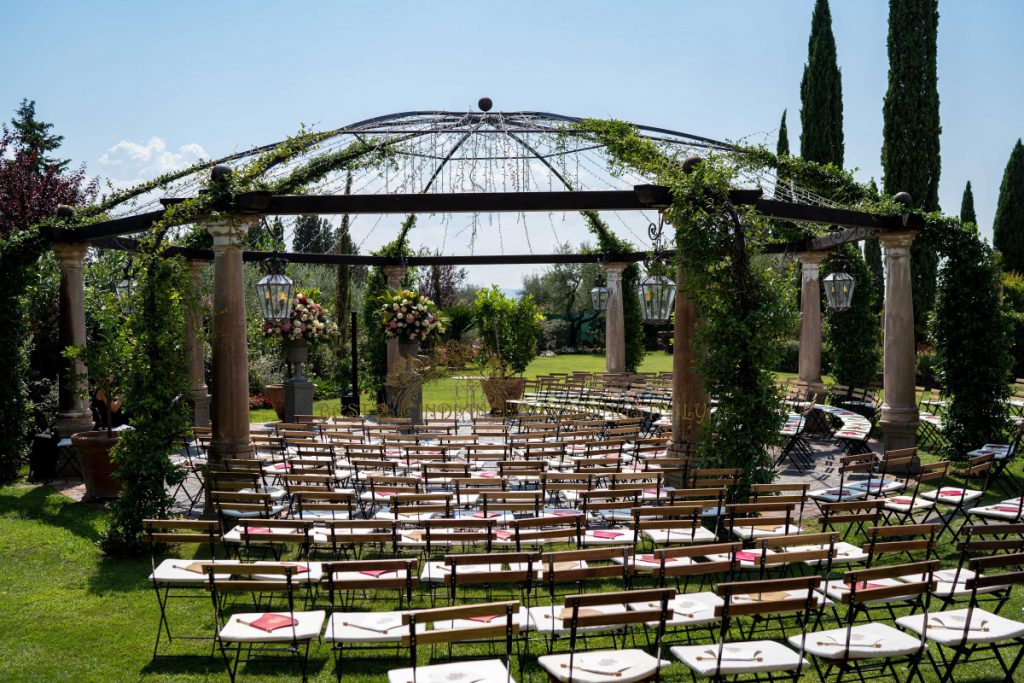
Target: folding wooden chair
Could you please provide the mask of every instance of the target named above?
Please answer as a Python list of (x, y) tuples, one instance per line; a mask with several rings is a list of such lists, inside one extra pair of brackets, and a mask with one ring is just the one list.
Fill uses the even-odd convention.
[[(950, 528), (954, 518), (958, 513), (966, 516), (967, 506), (983, 498), (988, 490), (994, 470), (994, 454), (988, 453), (971, 457), (962, 469), (953, 470), (954, 474), (963, 478), (965, 485), (947, 484), (945, 480), (940, 482), (936, 489), (920, 493), (921, 497), (934, 503), (939, 515), (944, 532)], [(979, 489), (970, 488), (970, 481), (980, 479), (982, 483)], [(942, 508), (952, 508), (946, 513), (942, 514)], [(953, 539), (959, 536), (959, 529)]]
[[(822, 531), (838, 530), (840, 525), (844, 526), (841, 537), (845, 541), (851, 533), (858, 534), (866, 534), (865, 525), (871, 527), (880, 526), (884, 500), (874, 499), (870, 500), (847, 501), (831, 503), (822, 503), (820, 507), (822, 512), (821, 523)], [(867, 559), (866, 554), (863, 559)]]
[[(975, 656), (980, 652), (989, 651), (1002, 670), (1007, 681), (1019, 680), (1018, 667), (1024, 657), (1024, 623), (989, 612), (979, 607), (979, 596), (991, 588), (1024, 584), (1024, 552), (979, 558), (970, 561), (970, 569), (976, 575), (965, 582), (970, 594), (968, 606), (962, 609), (925, 613), (902, 617), (896, 620), (897, 626), (919, 634), (921, 639), (937, 643), (942, 665), (929, 653), (929, 659), (941, 683), (953, 680), (959, 664), (970, 662), (972, 666), (983, 660)], [(1008, 665), (1000, 650), (1012, 647), (1019, 647), (1016, 657)], [(1015, 570), (992, 574), (990, 570), (1008, 568)], [(946, 656), (947, 649), (952, 651), (952, 656)]]
[[(566, 683), (600, 683), (618, 681), (625, 683), (650, 680), (659, 681), (661, 668), (667, 664), (661, 657), (661, 645), (671, 602), (675, 597), (675, 590), (669, 588), (635, 591), (577, 595), (566, 597), (562, 618), (569, 621), (569, 652), (565, 654), (549, 654), (538, 658), (538, 664), (548, 673), (549, 679)], [(643, 627), (653, 622), (655, 634), (649, 652), (642, 649), (604, 649), (589, 651), (578, 646), (577, 642), (587, 643), (579, 636), (590, 628), (623, 629)], [(654, 604), (658, 607), (643, 608), (647, 604)], [(630, 610), (627, 605), (639, 606)], [(609, 608), (615, 611), (604, 611)]]
[[(295, 567), (286, 564), (274, 566), (247, 564), (235, 564), (228, 567), (210, 564), (207, 569), (217, 631), (216, 643), (233, 683), (244, 651), (250, 660), (255, 652), (280, 651), (297, 658), (303, 683), (307, 680), (309, 650), (312, 641), (320, 635), (326, 616), (324, 610), (296, 611), (295, 606)], [(232, 594), (284, 595), (288, 609), (270, 612), (264, 611), (228, 613), (222, 609), (223, 597)], [(257, 575), (280, 575), (284, 580), (258, 579)], [(220, 571), (230, 572), (232, 578), (224, 579), (217, 576)]]

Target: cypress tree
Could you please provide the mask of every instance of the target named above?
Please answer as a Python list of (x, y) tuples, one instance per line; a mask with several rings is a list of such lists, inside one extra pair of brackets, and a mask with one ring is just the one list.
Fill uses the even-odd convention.
[(334, 238), (330, 223), (318, 215), (301, 215), (295, 218), (293, 226), (293, 250), (297, 252), (322, 254), (328, 252), (334, 245)]
[[(883, 306), (884, 292), (884, 272), (883, 268), (881, 246), (877, 237), (870, 237), (865, 240), (864, 247), (864, 258), (870, 271), (875, 288), (875, 295), (874, 300), (876, 312), (881, 312)], [(870, 183), (872, 198), (877, 200), (879, 193), (874, 178)]]
[(1024, 273), (1024, 147), (1018, 138), (1007, 164), (1002, 181), (993, 225), (994, 245), (1002, 253), (1002, 261), (1006, 270)]
[[(901, 191), (909, 192), (916, 207), (929, 211), (939, 210), (938, 185), (941, 166), (939, 105), (936, 62), (938, 15), (938, 0), (890, 0), (888, 47), (889, 68), (888, 85), (883, 107), (883, 136), (882, 163), (884, 172), (883, 185), (886, 194), (890, 196)], [(926, 334), (928, 316), (934, 304), (937, 263), (937, 255), (924, 240), (917, 240), (912, 248), (912, 263), (915, 327), (919, 341)]]
[(831, 15), (827, 0), (816, 0), (812, 18), (812, 25), (808, 48), (808, 59), (804, 69), (801, 85), (801, 157), (820, 163), (830, 163), (842, 167), (844, 153), (842, 92), (840, 71), (837, 64), (836, 47), (831, 25)]
[(972, 223), (977, 225), (977, 219), (975, 210), (973, 193), (970, 181), (967, 181), (963, 195), (960, 213), (960, 220), (964, 223)]
[(790, 154), (790, 149), (788, 137), (788, 130), (786, 120), (787, 112), (785, 109), (782, 116), (778, 134), (777, 147), (776, 152), (778, 156), (785, 156)]

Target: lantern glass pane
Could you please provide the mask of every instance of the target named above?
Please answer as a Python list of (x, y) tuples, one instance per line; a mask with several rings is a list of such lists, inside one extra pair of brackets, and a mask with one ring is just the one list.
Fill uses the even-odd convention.
[(115, 286), (116, 295), (123, 312), (127, 314), (131, 312), (131, 300), (135, 286), (135, 282), (130, 279), (124, 279)]
[(674, 304), (675, 290), (675, 283), (665, 276), (649, 276), (640, 283), (640, 292), (643, 309), (644, 318), (646, 322), (655, 323), (664, 323), (669, 321)]
[(608, 297), (608, 291), (607, 287), (598, 286), (591, 289), (590, 292), (592, 300), (592, 306), (595, 311), (603, 311), (607, 309)]
[(823, 281), (826, 297), (828, 304), (831, 309), (840, 311), (849, 309), (851, 304), (856, 282), (854, 278), (850, 274), (843, 272), (831, 273), (825, 277)]
[(256, 288), (264, 318), (268, 322), (279, 322), (289, 319), (292, 301), (294, 297), (294, 282), (287, 276), (275, 273), (266, 275), (257, 282)]

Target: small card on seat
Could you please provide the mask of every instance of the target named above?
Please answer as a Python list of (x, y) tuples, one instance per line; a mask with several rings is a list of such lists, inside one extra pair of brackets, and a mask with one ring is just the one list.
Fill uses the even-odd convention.
[[(588, 617), (597, 616), (603, 614), (601, 611), (593, 608), (584, 608), (582, 607), (578, 609), (578, 617)], [(564, 607), (558, 617), (561, 621), (571, 621), (573, 614), (573, 609), (569, 607)]]
[(195, 561), (197, 562), (192, 562), (186, 565), (172, 565), (174, 569), (187, 571), (198, 574), (205, 574), (206, 572), (203, 566), (203, 562)]
[(254, 628), (270, 633), (281, 628), (295, 626), (299, 621), (287, 615), (265, 613), (258, 618), (252, 621), (248, 622), (238, 619), (239, 622)]

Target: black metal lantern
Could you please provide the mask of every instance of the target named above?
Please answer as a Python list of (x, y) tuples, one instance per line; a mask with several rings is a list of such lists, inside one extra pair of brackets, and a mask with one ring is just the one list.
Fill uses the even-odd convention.
[(136, 283), (134, 279), (127, 276), (115, 285), (115, 292), (122, 311), (125, 315), (129, 315), (132, 311), (132, 299), (136, 289)]
[(591, 289), (590, 293), (593, 311), (603, 311), (607, 310), (608, 303), (609, 291), (607, 287), (598, 285)]
[(642, 309), (645, 322), (656, 324), (663, 324), (670, 321), (674, 306), (675, 292), (675, 284), (670, 278), (660, 275), (651, 275), (640, 282), (639, 289), (642, 305)]
[(295, 288), (294, 281), (283, 272), (287, 262), (280, 258), (271, 258), (266, 261), (267, 274), (258, 281), (255, 285), (265, 321), (269, 323), (275, 323), (284, 321), (290, 318), (292, 302), (295, 294)]
[(831, 273), (823, 278), (824, 289), (829, 309), (840, 311), (848, 310), (851, 304), (856, 282), (853, 276), (840, 270)]

